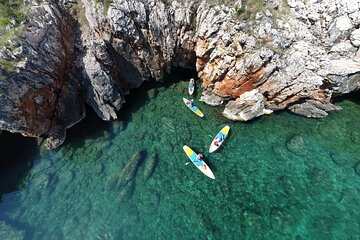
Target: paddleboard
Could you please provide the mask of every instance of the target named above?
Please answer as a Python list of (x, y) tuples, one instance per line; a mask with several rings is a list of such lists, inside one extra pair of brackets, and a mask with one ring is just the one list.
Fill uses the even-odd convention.
[(194, 92), (195, 88), (195, 84), (194, 79), (190, 79), (189, 86), (188, 84), (188, 89), (189, 95), (192, 95)]
[(197, 115), (201, 117), (204, 117), (204, 114), (195, 106), (192, 107), (190, 104), (190, 101), (188, 99), (184, 98), (183, 99), (183, 100), (186, 106), (191, 110)]
[(213, 173), (206, 163), (202, 160), (197, 162), (196, 159), (197, 154), (189, 147), (186, 145), (184, 145), (183, 148), (186, 154), (190, 159), (195, 166), (203, 173), (207, 176), (212, 179), (215, 179), (215, 177)]
[[(220, 132), (216, 135), (211, 144), (209, 149), (209, 153), (211, 153), (217, 150), (221, 145), (223, 143), (229, 132), (230, 128), (229, 126), (224, 126), (226, 127), (222, 128)], [(221, 142), (219, 141), (222, 137), (224, 139)], [(219, 144), (215, 145), (215, 143), (216, 142)]]

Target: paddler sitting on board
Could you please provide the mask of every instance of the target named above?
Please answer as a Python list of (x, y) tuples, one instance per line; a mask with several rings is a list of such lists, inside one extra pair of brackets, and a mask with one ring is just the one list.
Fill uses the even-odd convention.
[(189, 100), (189, 102), (188, 100), (186, 104), (192, 106), (190, 107), (194, 107), (194, 100)]
[[(196, 159), (196, 165), (199, 166), (203, 166), (204, 169), (206, 169), (206, 165), (203, 163), (203, 159), (204, 157), (202, 153), (198, 153), (200, 154), (197, 154)], [(200, 162), (201, 165), (199, 165)]]
[(197, 154), (196, 158), (196, 162), (204, 161), (203, 160), (204, 156), (202, 155), (204, 154), (200, 153), (198, 154)]
[(220, 143), (224, 140), (224, 135), (221, 135), (219, 138), (217, 137), (214, 142), (214, 145), (218, 147), (219, 147)]
[(190, 80), (190, 87), (194, 87), (194, 79), (192, 77)]

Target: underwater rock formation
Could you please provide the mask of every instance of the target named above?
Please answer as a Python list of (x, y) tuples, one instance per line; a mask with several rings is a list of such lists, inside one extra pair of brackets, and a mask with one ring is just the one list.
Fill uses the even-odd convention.
[(67, 129), (85, 117), (84, 105), (88, 103), (103, 120), (117, 119), (117, 112), (125, 101), (125, 95), (133, 88), (139, 87), (144, 81), (152, 80), (162, 82), (173, 67), (196, 69), (204, 90), (201, 100), (212, 106), (225, 105), (223, 114), (230, 119), (246, 121), (277, 110), (286, 109), (306, 117), (325, 117), (328, 111), (341, 109), (331, 103), (331, 98), (360, 89), (360, 4), (359, 0), (349, 1), (337, 0), (304, 2), (300, 0), (251, 2), (241, 5), (241, 1), (223, 3), (188, 0), (184, 1), (126, 0), (98, 1), (93, 0), (63, 1), (47, 0), (42, 1), (30, 0), (25, 2), (30, 12), (24, 24), (25, 28), (21, 38), (10, 47), (0, 49), (0, 63), (10, 58), (15, 69), (11, 71), (6, 69), (0, 64), (0, 128), (28, 136), (46, 138), (46, 147), (53, 148), (63, 143)]
[(115, 190), (119, 191), (118, 196), (118, 202), (121, 203), (130, 199), (133, 194), (135, 190), (135, 178), (137, 174), (139, 166), (141, 165), (143, 159), (146, 155), (146, 152), (143, 150), (135, 152), (130, 160), (125, 164), (121, 171), (116, 173), (110, 177), (109, 182), (110, 186), (115, 186)]
[(144, 164), (144, 169), (143, 173), (144, 177), (146, 180), (150, 178), (154, 172), (157, 166), (158, 162), (158, 154), (156, 153), (154, 153), (150, 158), (146, 159), (145, 163)]
[(144, 151), (137, 151), (131, 158), (120, 172), (111, 177), (111, 181), (114, 182), (115, 180), (116, 184), (116, 189), (120, 188), (126, 185), (134, 179), (136, 175), (138, 168), (141, 163), (142, 159), (143, 159)]
[(25, 237), (25, 231), (23, 230), (19, 230), (7, 224), (6, 222), (2, 221), (0, 223), (0, 235), (1, 239), (12, 239), (17, 240), (24, 239)]
[(286, 141), (286, 146), (288, 150), (296, 155), (306, 155), (308, 151), (306, 147), (306, 145), (304, 140), (302, 136), (298, 135), (295, 135), (291, 137)]
[(359, 162), (355, 164), (354, 169), (356, 174), (357, 173), (359, 176), (360, 174), (360, 160)]

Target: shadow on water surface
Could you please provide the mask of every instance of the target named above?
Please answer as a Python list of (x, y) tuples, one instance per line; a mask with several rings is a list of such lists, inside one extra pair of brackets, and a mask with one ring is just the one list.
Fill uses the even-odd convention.
[(354, 102), (358, 104), (360, 104), (360, 90), (353, 92), (334, 98), (334, 102), (335, 104), (343, 102), (344, 100), (348, 100)]
[(79, 123), (71, 128), (67, 130), (67, 137), (64, 146), (69, 146), (77, 148), (83, 147), (86, 139), (95, 139), (101, 137), (103, 137), (107, 135), (111, 128), (111, 122), (104, 121), (99, 117), (96, 114), (90, 107), (86, 107), (86, 117)]
[(158, 82), (152, 81), (144, 82), (141, 87), (132, 89), (129, 94), (124, 97), (126, 101), (122, 107), (117, 113), (119, 119), (110, 121), (104, 121), (93, 111), (91, 107), (87, 106), (86, 111), (86, 117), (79, 123), (67, 130), (67, 137), (63, 147), (69, 147), (80, 148), (84, 147), (86, 139), (108, 138), (109, 143), (111, 146), (112, 141), (115, 137), (117, 132), (121, 132), (127, 128), (128, 123), (132, 121), (132, 115), (138, 111), (142, 107), (152, 98), (155, 98), (159, 92), (159, 88), (167, 88), (174, 84), (183, 80), (183, 79), (196, 78), (196, 72), (189, 70), (184, 71), (184, 69), (175, 68), (170, 75), (165, 76), (164, 82)]
[(128, 116), (132, 113), (138, 111), (138, 109), (145, 105), (145, 104), (150, 98), (155, 98), (160, 88), (167, 88), (174, 84), (184, 80), (185, 79), (196, 78), (196, 72), (189, 70), (185, 70), (181, 68), (174, 68), (170, 74), (165, 76), (164, 82), (146, 81), (142, 84), (142, 86), (137, 89), (132, 89), (129, 94), (125, 96), (126, 102), (123, 107), (119, 112), (119, 118), (127, 121), (131, 120), (131, 116)]
[(0, 150), (1, 154), (0, 167), (0, 196), (5, 193), (13, 192), (21, 188), (25, 183), (24, 181), (30, 170), (33, 165), (34, 156), (38, 155), (39, 151), (35, 138), (25, 138), (19, 134), (15, 134), (3, 131), (0, 137)]

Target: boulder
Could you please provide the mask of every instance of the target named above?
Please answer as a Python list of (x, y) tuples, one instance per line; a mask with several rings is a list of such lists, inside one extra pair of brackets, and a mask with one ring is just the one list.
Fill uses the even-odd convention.
[(135, 178), (139, 165), (142, 163), (143, 157), (146, 153), (143, 149), (142, 151), (137, 151), (126, 164), (118, 176), (116, 187), (117, 188), (124, 186)]
[(0, 221), (0, 239), (4, 239), (19, 240), (25, 239), (25, 232), (24, 230), (20, 230), (10, 225), (3, 221)]
[(223, 115), (230, 119), (240, 121), (246, 121), (265, 114), (270, 114), (272, 111), (268, 109), (265, 109), (264, 98), (262, 94), (256, 89), (244, 93), (234, 101), (229, 101), (225, 107), (224, 112), (223, 110)]
[(287, 141), (286, 142), (286, 146), (289, 151), (296, 155), (302, 156), (307, 154), (308, 152), (305, 142), (302, 136), (298, 135), (294, 135), (294, 136), (289, 137)]
[(158, 155), (156, 152), (149, 158), (147, 158), (144, 164), (144, 172), (143, 170), (144, 178), (147, 180), (151, 177), (155, 170), (157, 166), (158, 162)]

